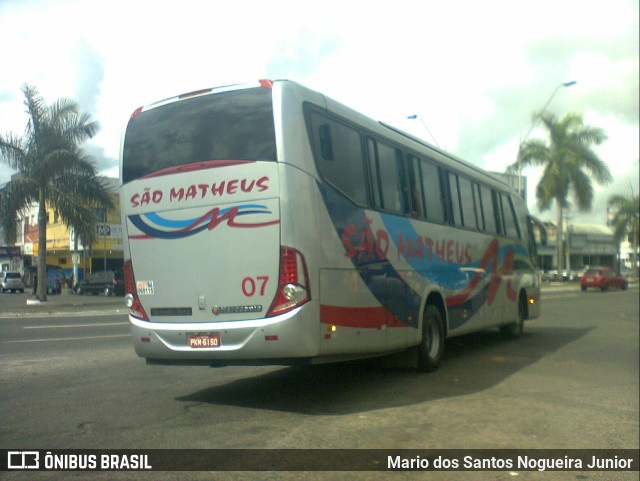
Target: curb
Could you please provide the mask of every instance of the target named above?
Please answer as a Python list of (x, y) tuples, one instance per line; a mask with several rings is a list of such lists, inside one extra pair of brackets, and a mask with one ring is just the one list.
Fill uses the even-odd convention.
[(10, 311), (6, 312), (0, 312), (0, 319), (6, 319), (25, 318), (37, 316), (67, 316), (90, 315), (102, 316), (103, 315), (111, 315), (128, 314), (128, 309), (126, 308), (122, 299), (114, 300), (111, 302), (99, 302), (95, 303), (87, 302), (83, 302), (78, 298), (58, 298), (54, 300), (41, 301), (32, 297), (27, 299), (23, 304), (19, 305), (4, 306)]
[(85, 310), (69, 311), (57, 310), (53, 311), (49, 310), (32, 310), (20, 312), (10, 312), (0, 313), (0, 320), (5, 319), (22, 319), (40, 316), (55, 317), (68, 317), (91, 316), (124, 315), (128, 314), (128, 309), (107, 309), (103, 310)]

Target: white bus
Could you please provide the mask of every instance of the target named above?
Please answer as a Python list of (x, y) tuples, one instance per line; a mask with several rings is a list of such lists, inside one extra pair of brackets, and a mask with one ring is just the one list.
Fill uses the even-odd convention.
[(322, 363), (410, 351), (420, 370), (433, 371), (441, 362), (446, 338), (495, 327), (514, 337), (522, 333), (524, 320), (540, 316), (540, 288), (532, 223), (523, 200), (495, 177), (397, 129), (371, 119), (293, 81), (262, 81), (249, 85), (235, 85), (196, 91), (134, 110), (123, 136), (120, 167), (125, 250), (126, 299), (135, 351), (150, 364), (231, 365)]

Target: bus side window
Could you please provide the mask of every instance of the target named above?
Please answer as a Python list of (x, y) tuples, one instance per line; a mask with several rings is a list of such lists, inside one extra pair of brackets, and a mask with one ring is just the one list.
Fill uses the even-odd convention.
[(496, 215), (497, 229), (499, 234), (506, 237), (506, 230), (502, 205), (500, 192), (492, 191), (492, 195), (494, 200), (494, 206)]
[(373, 205), (377, 208), (382, 208), (383, 203), (382, 198), (383, 196), (379, 172), (379, 165), (377, 151), (377, 146), (376, 142), (369, 138), (367, 143), (368, 149), (368, 154), (371, 189), (373, 201)]
[(421, 175), (424, 193), (427, 220), (434, 223), (445, 224), (445, 211), (443, 202), (442, 187), (440, 179), (440, 174), (438, 166), (428, 161), (421, 161)]
[(476, 230), (478, 229), (478, 225), (474, 203), (474, 198), (472, 184), (470, 180), (463, 176), (458, 176), (459, 188), (460, 188), (461, 208), (463, 216), (464, 227)]
[(493, 194), (491, 190), (485, 186), (479, 186), (480, 191), (480, 195), (482, 202), (483, 212), (485, 223), (485, 232), (493, 234), (499, 234), (498, 227), (496, 220), (496, 213), (494, 201)]
[(459, 191), (458, 178), (457, 174), (449, 172), (447, 176), (450, 196), (451, 218), (453, 225), (458, 226), (463, 226), (463, 221), (461, 212), (461, 208)]
[(334, 160), (332, 143), (331, 136), (331, 132), (329, 124), (324, 124), (320, 125), (319, 130), (319, 135), (321, 155), (324, 160), (330, 161)]
[(396, 161), (396, 165), (398, 178), (397, 182), (400, 193), (401, 212), (405, 215), (410, 215), (411, 204), (410, 193), (407, 182), (407, 178), (406, 165), (404, 161), (404, 156), (402, 150), (395, 148)]
[(473, 193), (475, 201), (478, 224), (479, 231), (486, 231), (486, 225), (484, 212), (480, 190), (480, 185), (476, 183), (473, 183)]
[(311, 128), (309, 129), (317, 167), (322, 178), (329, 184), (353, 202), (362, 206), (368, 205), (363, 153), (361, 136), (359, 131), (344, 123), (340, 122), (316, 112), (312, 112), (309, 117), (311, 121)]
[(520, 238), (520, 232), (516, 218), (515, 212), (511, 201), (510, 197), (504, 194), (500, 194), (503, 216), (505, 231), (505, 236), (512, 238)]
[(423, 188), (421, 180), (422, 178), (421, 160), (411, 155), (408, 155), (407, 160), (408, 172), (409, 192), (411, 203), (411, 216), (420, 218), (425, 217), (425, 201)]
[(369, 162), (371, 174), (372, 188), (375, 206), (384, 211), (397, 214), (403, 214), (407, 213), (407, 202), (402, 200), (404, 198), (402, 185), (404, 181), (404, 175), (401, 158), (399, 158), (397, 150), (385, 144), (369, 139)]
[[(534, 266), (539, 267), (539, 263), (538, 261), (536, 240), (535, 233), (535, 224), (532, 218), (528, 215), (526, 216), (527, 226), (527, 230), (528, 236), (527, 236), (529, 256)], [(541, 245), (542, 243), (542, 231), (541, 233)]]

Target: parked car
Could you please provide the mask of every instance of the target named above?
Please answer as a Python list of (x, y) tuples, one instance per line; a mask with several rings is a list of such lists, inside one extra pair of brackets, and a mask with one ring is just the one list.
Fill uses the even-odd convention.
[(0, 275), (1, 281), (1, 288), (2, 292), (10, 291), (15, 292), (24, 292), (25, 287), (24, 282), (22, 276), (19, 272), (3, 271)]
[(588, 287), (592, 287), (600, 289), (604, 291), (613, 288), (618, 288), (624, 290), (626, 290), (628, 286), (628, 280), (624, 277), (615, 273), (612, 269), (605, 267), (592, 267), (587, 270), (580, 280), (581, 291), (586, 291)]
[(75, 289), (76, 294), (81, 295), (87, 293), (95, 295), (101, 294), (106, 296), (119, 295), (124, 295), (124, 278), (121, 272), (109, 270), (107, 271), (98, 271), (91, 274), (78, 284)]

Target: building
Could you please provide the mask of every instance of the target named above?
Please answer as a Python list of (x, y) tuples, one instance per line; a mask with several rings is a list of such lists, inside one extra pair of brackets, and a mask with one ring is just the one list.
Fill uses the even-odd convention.
[[(565, 227), (565, 232), (563, 238), (563, 254), (564, 260), (563, 265), (570, 271), (577, 271), (587, 266), (608, 266), (616, 269), (618, 261), (618, 250), (614, 240), (612, 228), (604, 225), (569, 222)], [(547, 222), (545, 225), (548, 237), (547, 246), (538, 246), (538, 254), (541, 266), (545, 271), (555, 269), (558, 264), (557, 260), (556, 245), (557, 228), (554, 223)]]
[(634, 267), (634, 260), (636, 269), (640, 268), (640, 247), (634, 257), (633, 250), (633, 243), (628, 240), (630, 239), (626, 238), (621, 242), (619, 255), (621, 268), (629, 271), (633, 271)]
[[(21, 254), (20, 247), (16, 246), (0, 246), (0, 271), (17, 271), (23, 273), (23, 263)], [(4, 236), (1, 231), (0, 235)]]
[[(123, 265), (122, 231), (118, 192), (118, 179), (108, 178), (108, 188), (112, 193), (115, 209), (107, 211), (103, 209), (93, 209), (97, 222), (97, 238), (93, 246), (85, 246), (76, 240), (74, 232), (62, 222), (57, 212), (52, 209), (47, 209), (47, 267), (50, 285), (57, 274), (60, 279), (68, 279), (68, 284), (72, 283), (74, 272), (78, 273), (78, 279), (82, 279), (84, 274), (99, 270), (120, 270)], [(17, 218), (17, 237), (15, 246), (22, 252), (22, 271), (28, 286), (32, 284), (37, 264), (38, 242), (38, 205), (34, 204)]]

